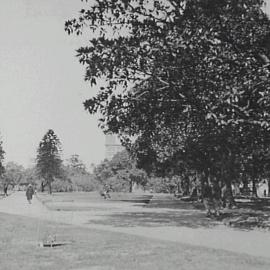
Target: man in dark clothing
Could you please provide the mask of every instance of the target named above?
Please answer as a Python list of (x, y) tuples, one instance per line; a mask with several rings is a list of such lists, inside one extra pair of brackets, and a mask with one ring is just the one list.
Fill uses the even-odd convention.
[(29, 184), (26, 191), (26, 196), (29, 203), (30, 205), (31, 203), (31, 202), (34, 192), (34, 190), (31, 184)]
[(8, 184), (5, 183), (4, 186), (4, 196), (7, 197), (8, 195), (7, 190), (8, 192)]

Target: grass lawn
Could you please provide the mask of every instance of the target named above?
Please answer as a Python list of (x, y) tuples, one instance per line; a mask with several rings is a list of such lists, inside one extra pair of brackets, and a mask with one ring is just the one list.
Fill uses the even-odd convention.
[[(164, 194), (142, 194), (118, 193), (111, 193), (111, 199), (105, 200), (96, 192), (82, 193), (56, 193), (51, 196), (47, 194), (40, 194), (40, 199), (50, 210), (67, 211), (92, 211), (92, 213), (96, 211), (107, 211), (107, 219), (97, 220), (94, 222), (105, 225), (126, 226), (157, 226), (162, 225), (185, 226), (194, 228), (205, 227), (213, 227), (222, 223), (230, 227), (246, 230), (259, 230), (270, 231), (270, 199), (255, 199), (237, 200), (237, 209), (222, 209), (222, 215), (217, 219), (206, 219), (204, 211), (204, 205), (200, 202), (190, 202), (174, 199), (172, 195)], [(118, 203), (124, 203), (126, 202), (134, 205), (141, 206), (141, 210), (119, 213), (116, 214), (109, 211)], [(154, 212), (150, 213), (150, 209), (163, 209), (163, 212), (159, 213)], [(153, 195), (154, 199), (150, 200)]]
[[(88, 229), (65, 225), (56, 225), (52, 223), (37, 220), (13, 215), (9, 215), (0, 213), (0, 254), (1, 270), (18, 270), (61, 269), (66, 270), (71, 269), (75, 270), (98, 269), (115, 269), (119, 270), (148, 269), (172, 269), (191, 270), (195, 269), (204, 270), (217, 270), (222, 269), (239, 270), (270, 269), (270, 259), (250, 257), (246, 255), (186, 245), (163, 241), (154, 240), (125, 234)], [(38, 247), (38, 227), (43, 230), (56, 231), (58, 240), (74, 241), (66, 245), (54, 248), (42, 248)]]

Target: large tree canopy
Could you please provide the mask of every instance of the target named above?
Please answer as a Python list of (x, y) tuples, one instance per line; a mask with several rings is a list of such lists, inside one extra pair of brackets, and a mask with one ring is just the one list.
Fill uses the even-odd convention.
[(190, 165), (201, 171), (209, 170), (219, 166), (212, 161), (216, 161), (229, 167), (244, 154), (243, 162), (253, 154), (254, 145), (264, 148), (269, 142), (270, 118), (270, 82), (269, 78), (270, 66), (270, 20), (262, 10), (263, 0), (148, 0), (97, 0), (94, 4), (89, 2), (89, 8), (81, 10), (79, 18), (67, 21), (65, 27), (67, 32), (80, 34), (89, 30), (93, 32), (88, 45), (77, 50), (79, 60), (86, 68), (85, 79), (94, 85), (99, 78), (105, 81), (98, 94), (84, 103), (86, 109), (91, 113), (101, 113), (101, 128), (120, 134), (124, 140), (135, 135), (137, 139), (133, 147), (137, 155), (144, 166), (172, 160), (176, 155), (178, 160), (184, 155), (186, 160), (190, 156)]

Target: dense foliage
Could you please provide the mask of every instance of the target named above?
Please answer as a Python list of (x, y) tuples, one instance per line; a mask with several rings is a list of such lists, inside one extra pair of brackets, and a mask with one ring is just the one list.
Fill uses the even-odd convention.
[(5, 167), (4, 181), (7, 188), (10, 185), (14, 187), (16, 185), (20, 184), (24, 178), (24, 170), (23, 166), (17, 164), (13, 162), (8, 162)]
[(62, 178), (62, 172), (63, 174), (62, 165), (62, 160), (60, 155), (61, 153), (61, 145), (60, 141), (54, 131), (50, 129), (44, 136), (39, 144), (37, 152), (36, 165), (38, 175), (43, 179), (41, 184), (43, 192), (45, 186), (48, 186), (50, 194), (52, 191), (52, 182), (57, 178)]
[(142, 188), (146, 186), (147, 180), (147, 176), (144, 170), (137, 168), (136, 163), (130, 156), (127, 151), (123, 151), (118, 153), (110, 160), (105, 160), (100, 164), (94, 168), (93, 174), (95, 179), (104, 186), (108, 186), (114, 191), (123, 191), (132, 192), (134, 185), (140, 186)]
[(77, 154), (73, 154), (67, 161), (67, 163), (64, 167), (64, 170), (66, 174), (66, 177), (69, 181), (71, 185), (70, 185), (69, 189), (71, 189), (74, 191), (92, 191), (100, 189), (100, 183), (94, 178), (93, 174), (89, 173), (87, 169), (86, 170), (86, 166)]
[[(67, 21), (65, 26), (66, 32), (79, 34), (92, 32), (89, 44), (78, 49), (78, 59), (86, 68), (85, 79), (95, 85), (98, 79), (102, 79), (104, 84), (95, 96), (84, 103), (86, 109), (91, 113), (101, 113), (101, 127), (106, 131), (118, 133), (129, 148), (137, 157), (138, 165), (150, 172), (166, 175), (169, 170), (178, 175), (188, 170), (195, 170), (202, 180), (211, 177), (221, 178), (230, 188), (232, 180), (240, 179), (244, 172), (247, 179), (257, 180), (268, 175), (270, 120), (270, 82), (269, 78), (270, 70), (270, 20), (262, 10), (263, 0), (154, 0), (100, 0), (93, 3), (89, 0), (89, 8), (81, 10), (79, 18)], [(129, 138), (137, 138), (133, 144)]]

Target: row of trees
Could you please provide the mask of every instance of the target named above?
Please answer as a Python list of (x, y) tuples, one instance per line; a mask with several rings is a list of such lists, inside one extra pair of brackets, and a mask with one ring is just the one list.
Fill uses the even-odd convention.
[[(4, 153), (2, 146), (2, 142), (0, 143), (1, 157), (1, 180), (2, 188), (10, 186), (25, 186), (30, 183), (34, 185), (43, 192), (46, 188), (50, 194), (53, 191), (88, 191), (99, 190), (106, 186), (114, 191), (123, 192), (132, 192), (135, 186), (145, 189), (150, 189), (157, 192), (172, 192), (175, 188), (174, 183), (176, 179), (149, 177), (144, 169), (139, 169), (135, 161), (126, 150), (118, 153), (110, 160), (105, 160), (95, 167), (92, 173), (88, 172), (86, 167), (78, 155), (74, 154), (64, 163), (61, 157), (61, 142), (53, 130), (49, 130), (42, 139), (37, 150), (36, 164), (31, 168), (26, 168), (13, 162), (9, 162), (3, 167)], [(179, 184), (183, 183), (177, 179)]]
[[(194, 171), (188, 169), (183, 163), (181, 168), (177, 167), (179, 163), (175, 162), (174, 165), (178, 168), (178, 174), (176, 174), (176, 168), (171, 170), (173, 163), (167, 165), (167, 169), (162, 175), (158, 174), (148, 174), (144, 169), (139, 169), (136, 162), (127, 150), (116, 154), (111, 160), (105, 160), (95, 167), (92, 174), (88, 172), (85, 165), (76, 154), (71, 156), (64, 164), (60, 156), (61, 150), (61, 142), (51, 129), (45, 135), (39, 145), (36, 166), (26, 169), (19, 165), (13, 162), (9, 162), (3, 167), (4, 152), (2, 148), (2, 142), (0, 148), (2, 152), (1, 164), (2, 166), (2, 183), (3, 187), (21, 185), (34, 184), (43, 191), (47, 187), (49, 192), (56, 191), (88, 191), (99, 190), (106, 186), (115, 191), (132, 192), (134, 186), (158, 192), (163, 192), (170, 193), (177, 192), (186, 195), (190, 195), (195, 188), (200, 188), (201, 182), (201, 176)], [(246, 186), (248, 179), (244, 177), (239, 178)], [(162, 166), (158, 168), (162, 172)]]
[(147, 180), (147, 176), (145, 171), (137, 168), (135, 161), (131, 158), (126, 150), (117, 154), (110, 160), (105, 160), (95, 167), (93, 173), (89, 173), (85, 165), (78, 155), (74, 154), (64, 163), (61, 157), (62, 148), (61, 143), (54, 131), (50, 129), (44, 136), (40, 142), (37, 151), (36, 163), (34, 167), (26, 169), (24, 167), (13, 162), (9, 162), (3, 167), (4, 153), (1, 141), (0, 146), (0, 163), (2, 187), (26, 185), (32, 183), (43, 192), (46, 188), (50, 194), (53, 191), (90, 191), (102, 189), (105, 185), (110, 187), (113, 191), (127, 191), (131, 192), (135, 184), (142, 186), (146, 186)]
[(117, 133), (136, 160), (139, 167), (144, 169), (148, 174), (180, 176), (193, 171), (202, 183), (209, 178), (222, 180), (230, 189), (232, 181), (243, 181), (245, 186), (249, 180), (253, 180), (254, 194), (256, 181), (270, 175), (270, 79), (270, 20), (261, 7), (266, 3), (262, 0), (154, 0), (110, 0), (90, 2), (88, 8), (80, 10), (79, 18), (66, 21), (65, 28), (68, 33), (89, 34), (89, 45), (77, 49), (77, 56), (86, 69), (85, 78), (93, 87), (99, 79), (104, 83), (95, 96), (85, 101), (84, 106), (91, 113), (101, 115), (100, 126), (107, 132)]
[(88, 191), (97, 190), (100, 185), (87, 170), (85, 164), (80, 159), (78, 155), (74, 154), (64, 163), (61, 157), (61, 143), (54, 131), (50, 129), (44, 136), (40, 142), (38, 147), (35, 167), (25, 169), (24, 167), (13, 162), (8, 162), (4, 167), (4, 155), (5, 153), (2, 146), (2, 140), (0, 143), (0, 183), (3, 189), (9, 186), (13, 186), (26, 185), (30, 183), (34, 185), (43, 192), (46, 188), (52, 194), (52, 190), (57, 191)]

